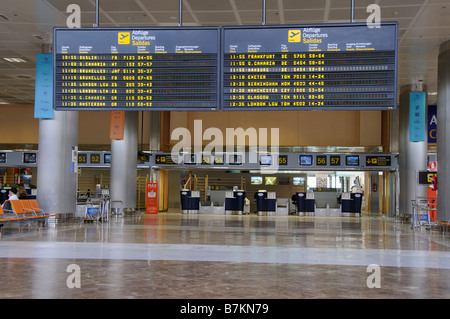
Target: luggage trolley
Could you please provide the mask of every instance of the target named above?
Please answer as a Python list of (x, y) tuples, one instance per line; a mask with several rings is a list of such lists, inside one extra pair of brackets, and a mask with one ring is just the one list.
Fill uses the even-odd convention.
[(108, 194), (101, 194), (101, 197), (95, 197), (89, 198), (86, 202), (86, 207), (85, 214), (83, 220), (85, 223), (88, 222), (100, 221), (101, 222), (108, 222), (110, 213), (111, 212), (110, 197)]
[(98, 197), (91, 197), (87, 199), (86, 204), (85, 213), (83, 219), (85, 223), (91, 222), (98, 221), (99, 217), (100, 209), (100, 198)]

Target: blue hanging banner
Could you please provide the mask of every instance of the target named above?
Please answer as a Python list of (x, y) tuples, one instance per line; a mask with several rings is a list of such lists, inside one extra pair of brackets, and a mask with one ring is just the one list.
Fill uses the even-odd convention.
[(54, 118), (53, 101), (53, 58), (52, 54), (37, 54), (36, 69), (35, 96), (35, 103), (34, 118), (52, 119)]
[(425, 142), (426, 122), (426, 92), (410, 92), (410, 98), (409, 121), (409, 141), (414, 142)]

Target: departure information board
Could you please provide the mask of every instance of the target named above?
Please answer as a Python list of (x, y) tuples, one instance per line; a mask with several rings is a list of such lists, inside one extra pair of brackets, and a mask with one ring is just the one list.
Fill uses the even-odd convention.
[(361, 23), (306, 26), (297, 25), (283, 26), (222, 27), (222, 110), (300, 110), (305, 109), (324, 110), (328, 109), (349, 110), (390, 110), (397, 108), (397, 59), (398, 25), (395, 21), (391, 23), (381, 23), (380, 28), (371, 28)]
[(59, 110), (217, 110), (219, 106), (219, 65), (220, 31), (218, 27), (210, 27), (194, 28), (185, 27), (181, 28), (90, 28), (76, 29), (54, 28), (54, 109)]

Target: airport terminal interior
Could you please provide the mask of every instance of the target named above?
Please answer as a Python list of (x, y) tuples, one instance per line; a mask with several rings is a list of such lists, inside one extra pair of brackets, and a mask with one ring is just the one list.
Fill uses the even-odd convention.
[[(450, 298), (450, 164), (445, 160), (450, 154), (450, 112), (450, 0), (1, 0), (0, 5), (0, 245), (1, 299), (434, 299)], [(249, 310), (267, 313), (266, 307)], [(234, 315), (250, 309), (237, 308)], [(225, 309), (215, 309), (216, 314), (224, 314)]]

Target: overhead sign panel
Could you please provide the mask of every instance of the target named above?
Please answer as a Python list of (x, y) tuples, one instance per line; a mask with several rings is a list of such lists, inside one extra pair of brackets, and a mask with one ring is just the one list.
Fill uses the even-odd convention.
[(219, 27), (185, 28), (96, 28), (76, 29), (54, 28), (54, 107), (57, 110), (217, 110), (219, 106), (219, 31)]
[(307, 109), (324, 110), (328, 109), (349, 110), (389, 110), (397, 108), (397, 56), (398, 26), (396, 22), (382, 23), (380, 28), (368, 28), (366, 24), (333, 24), (309, 26), (290, 26), (222, 27), (222, 57), (223, 61), (222, 84), (222, 109), (227, 110), (298, 110)]

